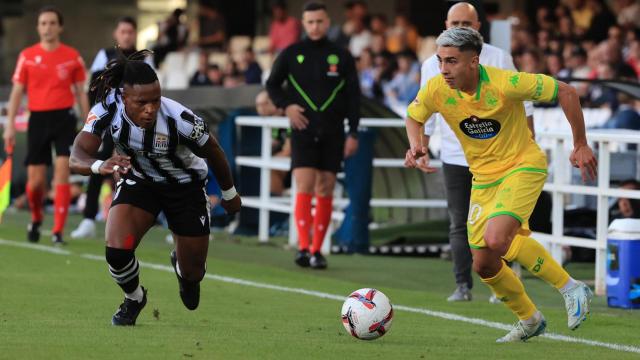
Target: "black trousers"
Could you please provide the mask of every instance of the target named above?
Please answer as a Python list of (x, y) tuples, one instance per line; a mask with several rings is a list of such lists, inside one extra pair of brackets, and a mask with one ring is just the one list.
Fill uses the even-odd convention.
[(471, 192), (472, 176), (468, 167), (443, 163), (443, 169), (445, 185), (445, 193), (448, 205), (448, 213), (450, 221), (449, 238), (454, 266), (453, 271), (455, 276), (456, 284), (460, 285), (465, 284), (471, 289), (473, 285), (471, 273), (472, 263), (472, 254), (468, 243), (467, 230), (467, 222)]

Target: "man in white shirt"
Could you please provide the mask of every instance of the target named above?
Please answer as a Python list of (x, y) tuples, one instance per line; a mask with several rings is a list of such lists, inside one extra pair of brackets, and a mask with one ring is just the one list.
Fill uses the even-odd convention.
[[(443, 163), (443, 170), (445, 182), (445, 194), (448, 201), (448, 211), (450, 222), (449, 238), (454, 266), (454, 271), (457, 287), (453, 294), (448, 297), (448, 301), (471, 301), (472, 278), (471, 273), (472, 257), (468, 242), (466, 226), (471, 188), (472, 177), (461, 146), (455, 135), (440, 114), (435, 114), (425, 124), (425, 136), (424, 144), (428, 146), (430, 136), (434, 133), (437, 122), (442, 132), (442, 140), (440, 156)], [(481, 25), (477, 12), (473, 5), (465, 2), (458, 2), (449, 9), (445, 24), (447, 29), (454, 27), (469, 27), (478, 31)], [(480, 54), (480, 63), (500, 68), (516, 70), (511, 55), (496, 47), (485, 43)], [(425, 85), (428, 80), (440, 74), (438, 58), (434, 55), (424, 61), (421, 70), (421, 87)], [(533, 134), (533, 105), (529, 102), (524, 102), (529, 128)], [(426, 173), (433, 173), (435, 169), (429, 166), (427, 157), (423, 157), (418, 161), (420, 170)]]

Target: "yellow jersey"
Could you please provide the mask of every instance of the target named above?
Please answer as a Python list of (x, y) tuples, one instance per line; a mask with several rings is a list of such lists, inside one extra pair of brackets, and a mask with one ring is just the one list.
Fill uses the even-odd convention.
[(456, 135), (461, 144), (471, 171), (474, 175), (498, 176), (517, 165), (525, 162), (529, 164), (546, 164), (545, 155), (532, 138), (526, 122), (523, 101), (530, 100), (541, 102), (554, 102), (557, 96), (558, 84), (554, 78), (541, 74), (518, 72), (479, 65), (480, 76), (476, 93), (471, 95), (449, 87), (441, 74), (429, 80), (420, 90), (417, 96), (407, 109), (407, 116), (420, 123), (424, 123), (433, 113), (439, 112)]

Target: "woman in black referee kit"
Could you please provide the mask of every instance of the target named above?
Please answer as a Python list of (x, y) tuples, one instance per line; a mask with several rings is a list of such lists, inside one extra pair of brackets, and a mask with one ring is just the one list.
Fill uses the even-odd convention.
[[(106, 226), (106, 258), (111, 275), (125, 293), (125, 299), (112, 319), (112, 325), (134, 325), (147, 300), (147, 291), (139, 283), (139, 267), (134, 251), (144, 235), (154, 223), (159, 211), (165, 212), (176, 243), (176, 249), (171, 254), (171, 261), (178, 279), (182, 302), (190, 311), (198, 308), (200, 292), (199, 284), (204, 276), (209, 240), (209, 205), (204, 186), (209, 166), (213, 171), (222, 189), (222, 206), (231, 214), (240, 210), (241, 200), (235, 189), (229, 167), (223, 152), (216, 140), (209, 134), (207, 124), (189, 109), (170, 99), (161, 97), (161, 90), (155, 71), (143, 61), (148, 52), (144, 50), (127, 57), (121, 56), (108, 64), (105, 71), (92, 85), (97, 91), (97, 103), (88, 115), (82, 132), (76, 137), (70, 157), (71, 172), (86, 175), (95, 174), (114, 175), (118, 181)], [(104, 161), (95, 159), (103, 135), (107, 130), (111, 134), (118, 154)]]

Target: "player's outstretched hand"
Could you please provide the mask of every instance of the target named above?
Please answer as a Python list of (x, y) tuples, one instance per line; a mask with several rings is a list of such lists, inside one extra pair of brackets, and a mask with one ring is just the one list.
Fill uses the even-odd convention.
[(414, 146), (407, 150), (405, 157), (405, 164), (404, 162), (405, 167), (413, 168), (417, 168), (418, 166), (417, 160), (421, 157), (426, 155), (427, 151), (425, 147), (423, 146)]
[(434, 173), (438, 171), (435, 167), (429, 166), (430, 163), (430, 159), (428, 153), (425, 153), (425, 155), (417, 159), (417, 168), (423, 172), (426, 173)]
[(104, 161), (100, 167), (100, 175), (109, 175), (113, 174), (117, 182), (120, 180), (120, 176), (127, 173), (131, 167), (130, 158), (129, 156), (115, 155), (110, 158)]
[(597, 161), (590, 147), (587, 144), (575, 146), (570, 156), (570, 161), (573, 167), (580, 169), (581, 173), (582, 181), (586, 182), (588, 178), (595, 181), (597, 177)]
[(237, 195), (233, 198), (229, 200), (221, 200), (221, 205), (226, 211), (229, 215), (232, 215), (236, 213), (241, 210), (240, 209), (242, 204), (241, 198), (239, 194), (235, 194)]

